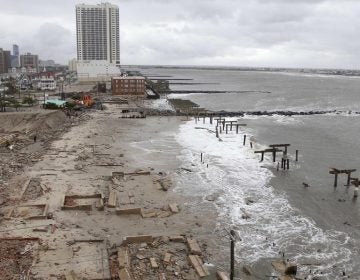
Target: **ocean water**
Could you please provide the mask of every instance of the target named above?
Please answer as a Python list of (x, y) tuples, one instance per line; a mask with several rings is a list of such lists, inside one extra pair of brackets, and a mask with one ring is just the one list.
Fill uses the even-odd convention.
[[(201, 199), (206, 203), (206, 197), (211, 195), (215, 198), (213, 204), (218, 213), (217, 228), (234, 228), (241, 238), (236, 247), (237, 261), (261, 272), (260, 279), (266, 279), (263, 274), (271, 275), (270, 262), (284, 254), (286, 258), (298, 264), (299, 274), (310, 279), (345, 279), (348, 275), (352, 279), (360, 279), (360, 201), (353, 198), (354, 187), (345, 187), (346, 175), (339, 176), (338, 188), (333, 187), (333, 175), (329, 175), (330, 168), (349, 169), (360, 167), (360, 142), (359, 138), (360, 124), (358, 115), (345, 113), (314, 116), (298, 116), (292, 117), (276, 116), (248, 116), (232, 119), (247, 124), (238, 135), (233, 131), (228, 134), (221, 134), (221, 142), (214, 136), (215, 125), (192, 120), (181, 124), (174, 138), (181, 148), (177, 158), (184, 166), (197, 172), (181, 173), (176, 174), (177, 191), (193, 195), (195, 204)], [(168, 96), (189, 99), (203, 107), (213, 110), (247, 111), (258, 110), (328, 110), (359, 111), (360, 78), (353, 77), (308, 75), (282, 73), (251, 72), (222, 70), (171, 69), (145, 68), (140, 70), (144, 73), (156, 75), (169, 75), (175, 78), (192, 78), (194, 83), (210, 83), (193, 85), (172, 85), (171, 88), (181, 90), (223, 90), (232, 92), (215, 94), (197, 93)], [(254, 152), (275, 143), (290, 143), (289, 155), (291, 164), (290, 171), (277, 171), (269, 156), (262, 163)], [(253, 149), (242, 144), (244, 133), (254, 143)], [(299, 162), (294, 161), (295, 149), (300, 151)], [(248, 213), (251, 219), (243, 219), (243, 213)], [(204, 156), (203, 164), (199, 159), (201, 152)], [(360, 177), (358, 171), (351, 177)], [(310, 188), (304, 188), (303, 183), (309, 184)], [(224, 255), (228, 248), (224, 246)]]

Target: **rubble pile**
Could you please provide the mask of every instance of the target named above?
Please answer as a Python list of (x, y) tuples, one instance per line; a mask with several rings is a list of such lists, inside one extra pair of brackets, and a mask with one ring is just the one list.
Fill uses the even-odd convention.
[(27, 279), (34, 258), (33, 253), (33, 248), (34, 241), (22, 240), (6, 240), (0, 240), (0, 263), (1, 279)]

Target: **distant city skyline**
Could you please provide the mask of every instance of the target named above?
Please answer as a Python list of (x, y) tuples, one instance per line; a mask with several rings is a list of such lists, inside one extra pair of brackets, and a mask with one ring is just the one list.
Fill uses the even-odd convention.
[[(194, 1), (186, 0), (181, 1), (169, 0), (118, 0), (109, 2), (119, 6), (120, 20), (121, 64), (168, 65), (210, 65), (264, 67), (321, 68), (337, 68), (360, 69), (360, 39), (358, 35), (360, 24), (360, 1), (350, 0), (339, 1), (333, 0), (205, 0)], [(88, 4), (98, 4), (102, 1), (39, 0), (30, 2), (23, 0), (12, 1), (0, 0), (0, 48), (11, 51), (13, 43), (19, 45), (21, 54), (28, 52), (36, 54), (43, 60), (51, 59), (63, 64), (76, 57), (76, 22), (74, 10), (75, 5), (84, 2)]]

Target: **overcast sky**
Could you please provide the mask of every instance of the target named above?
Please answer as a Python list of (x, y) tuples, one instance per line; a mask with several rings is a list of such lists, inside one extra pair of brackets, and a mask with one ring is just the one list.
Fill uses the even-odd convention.
[[(358, 70), (360, 61), (360, 0), (114, 0), (110, 2), (120, 7), (120, 30), (121, 64), (193, 65), (261, 66), (288, 67), (352, 68)], [(19, 45), (20, 53), (31, 52), (39, 55), (41, 59), (53, 59), (64, 64), (76, 55), (75, 3), (98, 3), (102, 1), (40, 0), (0, 0), (0, 47), (8, 49), (15, 43)]]

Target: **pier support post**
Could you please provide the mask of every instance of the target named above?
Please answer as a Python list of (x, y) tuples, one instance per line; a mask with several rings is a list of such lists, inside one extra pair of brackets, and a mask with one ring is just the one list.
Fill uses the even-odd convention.
[(223, 130), (225, 130), (225, 118), (222, 122), (223, 126)]
[(299, 150), (296, 150), (296, 160), (295, 158), (296, 162), (298, 162), (298, 154)]
[(244, 135), (243, 144), (244, 147), (246, 143), (246, 135)]
[(338, 179), (338, 173), (336, 172), (333, 174), (335, 175), (334, 182), (334, 187), (337, 187)]
[(203, 162), (203, 153), (201, 153), (201, 162)]
[(213, 118), (214, 117), (210, 116), (210, 124), (214, 123), (213, 122)]
[(217, 128), (216, 126), (216, 138), (219, 138), (218, 126)]
[(276, 162), (276, 149), (274, 148), (272, 152), (273, 158), (273, 162)]
[(262, 152), (261, 155), (261, 163), (264, 159), (264, 152)]
[(239, 129), (239, 125), (236, 125), (236, 134), (238, 134)]
[(253, 146), (253, 143), (251, 141), (250, 143), (250, 147), (252, 150)]
[(290, 163), (289, 159), (286, 160), (287, 164), (287, 170), (289, 170), (290, 164)]
[(231, 238), (230, 245), (230, 255), (231, 259), (230, 270), (230, 280), (234, 280), (234, 263), (235, 245), (235, 234), (234, 230), (231, 230), (230, 233), (230, 240)]
[(226, 134), (228, 134), (228, 124), (226, 124)]

